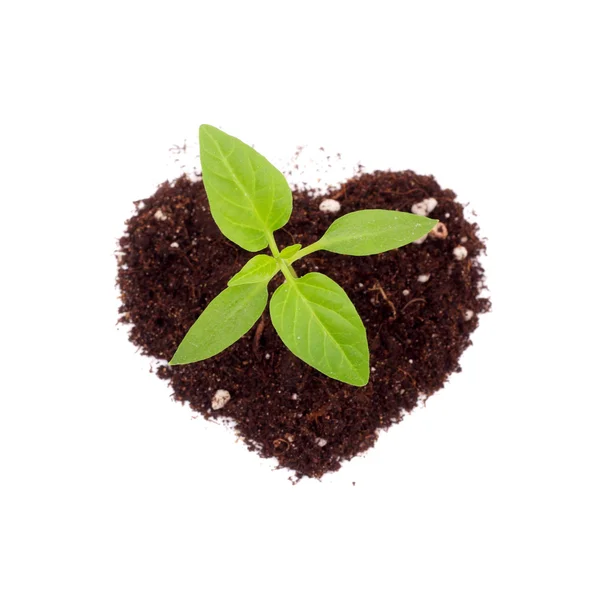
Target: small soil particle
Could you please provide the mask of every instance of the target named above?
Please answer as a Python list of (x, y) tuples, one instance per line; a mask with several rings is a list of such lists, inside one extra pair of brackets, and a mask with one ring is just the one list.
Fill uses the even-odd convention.
[[(290, 222), (275, 234), (279, 247), (300, 243), (305, 246), (317, 240), (336, 217), (359, 209), (380, 208), (410, 212), (413, 204), (425, 201), (433, 208), (428, 216), (444, 221), (447, 237), (428, 236), (423, 242), (374, 256), (354, 257), (318, 252), (294, 264), (299, 276), (315, 270), (328, 274), (345, 289), (365, 323), (374, 370), (368, 385), (359, 389), (327, 378), (292, 355), (278, 338), (270, 322), (268, 311), (251, 331), (229, 349), (208, 360), (190, 365), (157, 368), (158, 377), (169, 379), (175, 400), (187, 404), (206, 417), (213, 417), (214, 390), (226, 389), (230, 399), (218, 409), (218, 414), (232, 420), (245, 444), (264, 457), (275, 457), (280, 466), (293, 470), (297, 477), (317, 477), (340, 468), (341, 463), (373, 446), (380, 431), (398, 422), (420, 402), (442, 388), (451, 373), (460, 371), (459, 360), (479, 322), (479, 315), (490, 310), (490, 300), (481, 296), (484, 274), (478, 258), (486, 247), (477, 234), (477, 225), (467, 221), (453, 191), (441, 188), (433, 178), (408, 171), (363, 173), (344, 183), (338, 195), (341, 209), (335, 215), (318, 209), (323, 201), (336, 195), (336, 189), (320, 196), (309, 190), (294, 190), (294, 209)], [(118, 248), (118, 283), (121, 295), (120, 322), (130, 324), (129, 339), (147, 355), (169, 360), (189, 327), (251, 255), (224, 238), (212, 220), (202, 182), (183, 178), (162, 185), (152, 197), (136, 203), (138, 212), (128, 220)], [(279, 274), (269, 286), (271, 294), (283, 280)], [(455, 250), (459, 244), (466, 250), (461, 260), (456, 260)], [(431, 276), (426, 285), (418, 280), (423, 273)]]
[[(467, 257), (468, 253), (468, 251), (464, 246), (460, 245), (455, 247), (453, 251), (454, 257), (458, 260), (462, 260)], [(464, 243), (462, 239), (460, 241)]]
[(230, 393), (226, 390), (219, 389), (214, 394), (211, 402), (211, 406), (213, 410), (220, 410), (230, 401), (231, 397)]
[(319, 208), (322, 212), (329, 213), (335, 213), (339, 212), (341, 208), (341, 203), (337, 200), (328, 198), (324, 200), (319, 204)]
[(437, 200), (434, 198), (429, 198), (419, 202), (413, 204), (411, 208), (411, 212), (417, 215), (423, 216), (427, 216), (434, 210), (437, 205)]

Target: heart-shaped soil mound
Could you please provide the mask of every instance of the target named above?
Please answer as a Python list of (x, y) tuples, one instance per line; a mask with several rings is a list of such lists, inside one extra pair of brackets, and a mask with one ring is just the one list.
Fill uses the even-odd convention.
[[(477, 235), (477, 225), (467, 222), (452, 190), (442, 190), (433, 178), (408, 171), (360, 174), (325, 196), (307, 191), (294, 191), (294, 210), (289, 224), (275, 234), (280, 247), (296, 243), (306, 246), (321, 236), (334, 219), (353, 210), (383, 208), (410, 212), (414, 204), (433, 197), (438, 203), (429, 215), (443, 223), (423, 241), (376, 256), (354, 257), (319, 252), (295, 264), (299, 276), (310, 271), (322, 271), (343, 286), (365, 323), (371, 354), (372, 377), (365, 388), (356, 388), (325, 377), (292, 355), (277, 337), (266, 311), (257, 325), (235, 345), (214, 358), (190, 365), (158, 368), (158, 376), (169, 379), (176, 398), (207, 417), (225, 416), (234, 420), (239, 433), (249, 447), (266, 457), (276, 457), (280, 465), (294, 470), (297, 476), (317, 477), (340, 468), (340, 463), (373, 446), (379, 431), (400, 420), (419, 403), (442, 387), (451, 373), (460, 370), (459, 360), (478, 324), (478, 315), (491, 309), (489, 300), (480, 296), (484, 273), (477, 259), (486, 247)], [(147, 354), (160, 359), (170, 359), (187, 330), (202, 311), (252, 255), (226, 240), (212, 220), (203, 184), (183, 178), (160, 187), (154, 196), (139, 203), (137, 212), (127, 223), (127, 233), (120, 241), (118, 284), (121, 290), (121, 322), (131, 324), (130, 339)], [(336, 198), (342, 205), (337, 215), (318, 209), (324, 198)], [(279, 274), (270, 285), (271, 293), (283, 280)]]

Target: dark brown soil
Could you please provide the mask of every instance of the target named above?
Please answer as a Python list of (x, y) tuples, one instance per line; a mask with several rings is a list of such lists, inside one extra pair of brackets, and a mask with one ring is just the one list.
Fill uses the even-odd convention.
[[(250, 448), (265, 457), (276, 457), (280, 465), (291, 469), (299, 476), (317, 477), (340, 468), (340, 463), (373, 446), (380, 430), (398, 422), (419, 403), (442, 387), (450, 374), (460, 370), (459, 357), (470, 344), (470, 335), (478, 326), (478, 315), (490, 309), (489, 299), (480, 297), (484, 274), (476, 258), (486, 249), (477, 235), (477, 225), (467, 222), (452, 190), (442, 190), (434, 179), (408, 171), (361, 174), (325, 196), (338, 198), (343, 207), (336, 216), (318, 210), (322, 198), (309, 191), (295, 191), (293, 215), (286, 228), (275, 233), (280, 247), (294, 243), (310, 244), (322, 235), (334, 218), (351, 211), (368, 208), (384, 208), (408, 211), (415, 202), (434, 196), (439, 203), (430, 215), (445, 224), (448, 234), (445, 239), (429, 236), (425, 242), (371, 257), (348, 257), (322, 252), (310, 256), (295, 265), (298, 275), (319, 269), (333, 278), (348, 292), (367, 328), (373, 371), (368, 386), (359, 389), (330, 379), (301, 362), (286, 349), (271, 326), (268, 311), (250, 333), (217, 357), (192, 365), (158, 368), (158, 376), (169, 379), (177, 401), (186, 402), (206, 417), (224, 416), (234, 420), (240, 436)], [(153, 197), (137, 203), (137, 212), (127, 223), (127, 234), (121, 238), (118, 279), (121, 292), (121, 322), (131, 324), (130, 339), (148, 355), (169, 360), (186, 332), (210, 300), (225, 287), (228, 279), (252, 256), (223, 237), (211, 218), (203, 185), (183, 178), (171, 184), (163, 184)], [(211, 400), (217, 389), (229, 390), (232, 399), (220, 411), (212, 411)], [(459, 244), (469, 252), (467, 257), (459, 261), (452, 252)], [(280, 274), (271, 284), (271, 292), (282, 282)], [(419, 275), (430, 275), (427, 282), (418, 281)]]

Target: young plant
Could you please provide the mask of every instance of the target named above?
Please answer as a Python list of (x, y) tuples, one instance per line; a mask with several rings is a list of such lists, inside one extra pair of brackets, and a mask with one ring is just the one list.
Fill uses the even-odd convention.
[(292, 353), (327, 376), (355, 386), (365, 386), (370, 379), (369, 352), (365, 328), (353, 304), (340, 286), (323, 273), (310, 273), (298, 278), (292, 264), (314, 252), (324, 250), (335, 253), (356, 256), (377, 254), (403, 246), (427, 234), (438, 221), (393, 210), (362, 210), (344, 215), (333, 222), (321, 239), (303, 248), (298, 244), (279, 250), (273, 234), (287, 223), (292, 211), (292, 193), (283, 175), (260, 154), (243, 142), (209, 125), (202, 125), (199, 132), (202, 175), (212, 215), (221, 232), (230, 240), (250, 252), (257, 252), (268, 247), (273, 255), (261, 254), (252, 257), (240, 271), (229, 280), (227, 288), (211, 301), (186, 334), (169, 365), (186, 364), (210, 358), (233, 344), (251, 329), (265, 309), (268, 301), (267, 283), (281, 270), (286, 280), (273, 294), (270, 303), (270, 314), (275, 330)]

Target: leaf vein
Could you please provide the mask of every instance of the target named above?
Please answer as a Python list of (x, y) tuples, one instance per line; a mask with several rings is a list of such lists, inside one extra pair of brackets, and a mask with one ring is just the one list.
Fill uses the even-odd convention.
[[(261, 218), (256, 206), (246, 187), (244, 186), (235, 173), (227, 159), (229, 155), (226, 157), (221, 149), (220, 145), (216, 144), (214, 138), (208, 133), (209, 136), (213, 141), (218, 149), (219, 152), (224, 163), (231, 174), (232, 178), (246, 197), (248, 198), (250, 206), (252, 207), (254, 214), (257, 219), (263, 226), (263, 231), (268, 231), (266, 224)], [(252, 168), (252, 172), (254, 172)]]
[(316, 314), (310, 305), (310, 300), (298, 291), (296, 293), (300, 296), (310, 312), (314, 314), (316, 319), (319, 323), (325, 334), (324, 336), (324, 347), (325, 357), (328, 363), (328, 365), (331, 369), (331, 365), (325, 349), (325, 336), (329, 339), (338, 347), (344, 358), (354, 373), (360, 374), (356, 367), (352, 363), (346, 352), (342, 348), (348, 344), (341, 344), (329, 331), (317, 313)]

